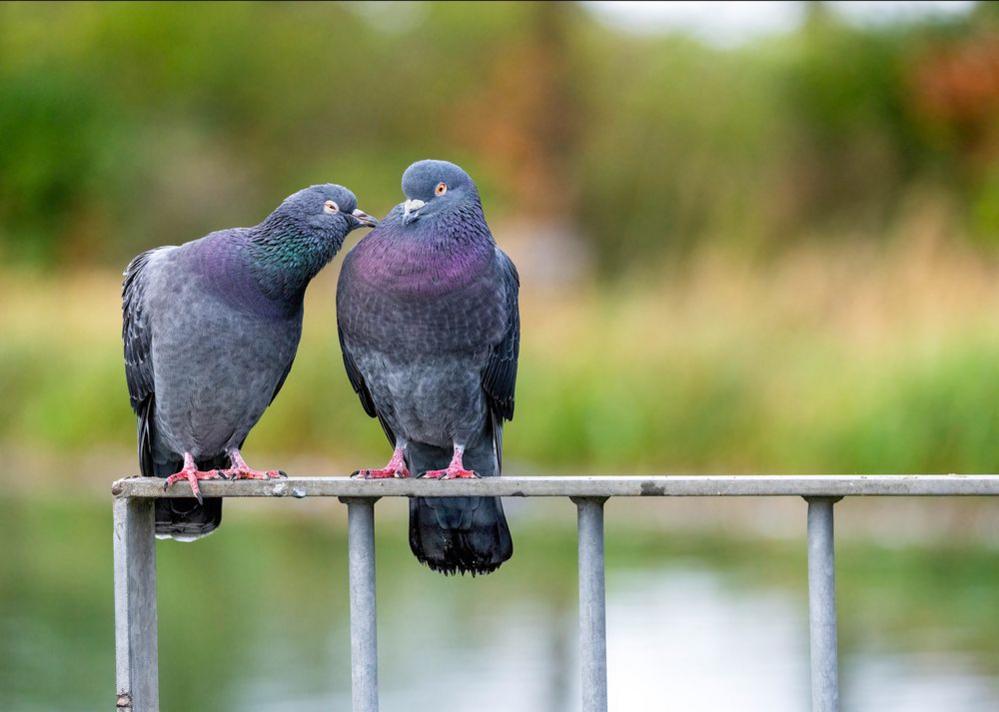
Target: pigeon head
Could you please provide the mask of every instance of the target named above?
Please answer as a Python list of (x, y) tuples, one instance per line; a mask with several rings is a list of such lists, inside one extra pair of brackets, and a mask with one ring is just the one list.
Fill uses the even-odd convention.
[(419, 220), (425, 221), (460, 208), (470, 203), (479, 204), (479, 196), (474, 182), (468, 174), (456, 164), (439, 160), (422, 160), (411, 165), (404, 173), (402, 179), (402, 189), (407, 199), (403, 204), (403, 213), (402, 224), (407, 225)]
[(376, 220), (357, 208), (357, 200), (354, 194), (345, 187), (333, 184), (322, 184), (303, 189), (286, 198), (270, 217), (277, 222), (290, 226), (294, 226), (303, 231), (326, 235), (342, 242), (348, 233), (357, 227), (366, 226), (372, 227), (378, 224)]
[(252, 249), (258, 270), (266, 279), (277, 279), (278, 285), (293, 293), (304, 287), (339, 251), (346, 237), (353, 230), (361, 226), (374, 227), (378, 221), (357, 208), (357, 200), (353, 193), (345, 187), (333, 184), (322, 184), (303, 189), (286, 198), (277, 209), (253, 230)]

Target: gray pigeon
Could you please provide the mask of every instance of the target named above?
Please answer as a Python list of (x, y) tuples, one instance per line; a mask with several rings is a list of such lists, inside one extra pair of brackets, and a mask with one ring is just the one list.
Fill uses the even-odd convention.
[(374, 226), (377, 222), (357, 208), (355, 195), (339, 185), (325, 184), (304, 189), (289, 197), (257, 227), (224, 229), (185, 244), (154, 249), (138, 255), (125, 270), (123, 286), (123, 335), (126, 376), (131, 404), (138, 418), (138, 453), (142, 475), (166, 477), (165, 488), (179, 480), (187, 480), (198, 499), (170, 498), (156, 501), (156, 535), (188, 541), (212, 532), (221, 522), (221, 498), (202, 499), (198, 480), (278, 477), (278, 471), (261, 472), (248, 467), (239, 453), (246, 437), (283, 385), (296, 353), (302, 326), (304, 292), (309, 282), (339, 251), (347, 234), (361, 225)]
[[(427, 160), (412, 164), (403, 175), (402, 188), (407, 200), (396, 208), (345, 257), (336, 293), (339, 334), (347, 374), (367, 414), (378, 419), (395, 452), (385, 468), (359, 470), (355, 476), (369, 478), (421, 476), (442, 479), (500, 475), (503, 422), (512, 418), (519, 343), (518, 274), (511, 260), (497, 247), (485, 221), (478, 191), (469, 174), (450, 162)], [(458, 498), (412, 498), (410, 505), (410, 546), (417, 559), (442, 573), (491, 573), (512, 555), (512, 541), (499, 498), (466, 497)]]

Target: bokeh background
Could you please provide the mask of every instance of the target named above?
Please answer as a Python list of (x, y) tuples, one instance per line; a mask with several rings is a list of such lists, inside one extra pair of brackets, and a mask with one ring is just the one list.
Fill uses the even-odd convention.
[[(714, 3), (0, 4), (0, 532), (0, 709), (89, 710), (111, 706), (113, 687), (109, 482), (134, 470), (134, 424), (124, 384), (120, 337), (120, 270), (141, 250), (260, 220), (286, 195), (310, 183), (336, 181), (355, 190), (365, 211), (381, 215), (401, 200), (400, 172), (420, 157), (461, 163), (478, 180), (493, 232), (521, 269), (524, 320), (517, 414), (505, 437), (509, 473), (996, 472), (999, 453), (999, 5), (984, 2)], [(612, 502), (608, 512), (608, 579), (612, 709), (805, 710), (808, 698), (801, 506), (800, 502)], [(160, 544), (161, 701), (165, 710), (349, 709), (343, 510), (338, 503), (227, 504), (226, 526), (197, 545)], [(989, 501), (848, 502), (838, 505), (844, 700), (846, 710), (979, 710), (999, 708), (999, 515)], [(511, 503), (517, 554), (497, 575), (475, 581), (442, 579), (419, 567), (406, 551), (404, 503), (382, 502), (379, 557), (383, 703), (385, 710), (575, 710), (575, 520), (567, 503)], [(340, 474), (387, 456), (379, 426), (364, 416), (341, 369), (332, 310), (339, 258), (309, 288), (302, 348), (284, 390), (246, 443), (251, 462), (305, 474)]]

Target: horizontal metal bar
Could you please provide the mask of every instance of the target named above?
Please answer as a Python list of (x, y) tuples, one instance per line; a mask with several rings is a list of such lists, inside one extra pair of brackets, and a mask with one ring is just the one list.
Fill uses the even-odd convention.
[[(981, 475), (721, 475), (496, 477), (457, 480), (391, 479), (367, 480), (342, 477), (298, 477), (270, 480), (202, 481), (199, 486), (206, 497), (368, 497), (413, 496), (429, 497), (478, 496), (530, 497), (543, 496), (594, 497), (629, 496), (795, 496), (818, 497), (867, 496), (999, 496), (999, 475)], [(116, 481), (111, 490), (116, 497), (192, 497), (190, 486), (182, 481), (163, 491), (163, 479), (134, 477)]]

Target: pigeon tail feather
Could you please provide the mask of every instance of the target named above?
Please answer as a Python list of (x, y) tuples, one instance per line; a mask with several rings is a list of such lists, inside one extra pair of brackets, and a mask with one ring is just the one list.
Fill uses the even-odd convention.
[[(499, 497), (417, 498), (410, 499), (410, 547), (417, 559), (434, 571), (447, 575), (469, 573), (474, 575), (492, 573), (513, 555), (513, 544), (501, 501)], [(413, 442), (407, 446), (407, 463), (414, 476), (432, 469), (447, 468), (452, 455), (450, 450)], [(499, 475), (492, 437), (482, 437), (474, 447), (465, 449), (464, 465), (484, 477)]]
[[(158, 538), (167, 538), (187, 542), (203, 537), (211, 533), (222, 523), (222, 498), (205, 497), (202, 505), (192, 497), (188, 498), (160, 498), (155, 501), (155, 533)], [(143, 472), (144, 476), (166, 477), (180, 470), (183, 466), (183, 459), (154, 464), (152, 472)], [(229, 458), (224, 454), (217, 457), (197, 461), (198, 470), (206, 470), (229, 467)]]

